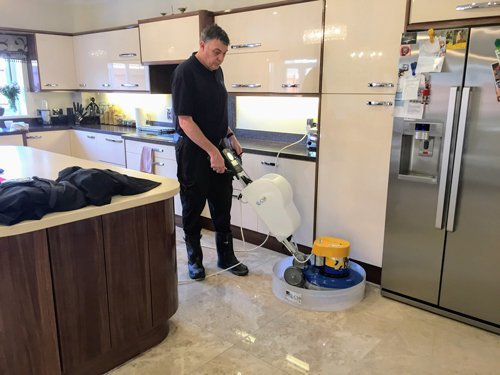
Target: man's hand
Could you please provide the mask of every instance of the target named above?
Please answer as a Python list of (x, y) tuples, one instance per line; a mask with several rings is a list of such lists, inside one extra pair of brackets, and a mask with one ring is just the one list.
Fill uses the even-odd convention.
[(215, 150), (213, 151), (209, 154), (210, 158), (211, 169), (217, 173), (224, 173), (226, 170), (224, 159), (222, 155), (218, 149), (214, 147)]

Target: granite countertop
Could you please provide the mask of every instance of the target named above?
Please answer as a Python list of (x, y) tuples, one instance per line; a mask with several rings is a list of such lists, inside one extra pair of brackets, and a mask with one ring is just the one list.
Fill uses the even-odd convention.
[[(109, 134), (120, 135), (125, 139), (161, 144), (175, 144), (178, 139), (178, 134), (152, 134), (145, 132), (137, 132), (135, 127), (107, 125), (79, 125), (63, 124), (59, 125), (31, 125), (28, 132), (64, 130), (71, 129)], [(284, 147), (299, 140), (303, 135), (295, 134), (253, 131), (236, 129), (235, 133), (245, 152), (250, 153), (274, 156)], [(295, 159), (310, 161), (315, 161), (316, 157), (315, 153), (309, 152), (306, 147), (304, 139), (298, 144), (288, 147), (280, 152), (280, 156)], [(4, 128), (0, 128), (0, 136), (10, 134), (22, 134), (27, 132), (23, 130), (19, 130), (11, 131)]]

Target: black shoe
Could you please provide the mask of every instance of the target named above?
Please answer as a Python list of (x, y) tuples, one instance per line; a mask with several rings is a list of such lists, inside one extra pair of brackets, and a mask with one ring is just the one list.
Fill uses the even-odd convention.
[(184, 239), (185, 239), (186, 247), (188, 258), (188, 270), (190, 278), (196, 280), (201, 280), (205, 278), (205, 270), (202, 263), (203, 259), (203, 255), (200, 242), (201, 235), (186, 235)]
[(216, 232), (216, 243), (218, 258), (217, 264), (219, 268), (226, 269), (230, 267), (235, 266), (227, 271), (237, 276), (243, 276), (247, 275), (249, 271), (247, 266), (239, 262), (235, 256), (233, 246), (233, 238), (231, 233), (224, 233)]

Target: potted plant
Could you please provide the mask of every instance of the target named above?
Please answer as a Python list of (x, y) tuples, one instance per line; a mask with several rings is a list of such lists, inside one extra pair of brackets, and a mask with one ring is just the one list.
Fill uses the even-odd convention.
[(17, 110), (16, 105), (20, 92), (20, 88), (18, 84), (14, 82), (1, 87), (0, 88), (0, 93), (5, 96), (8, 100), (10, 108), (14, 111), (16, 111)]

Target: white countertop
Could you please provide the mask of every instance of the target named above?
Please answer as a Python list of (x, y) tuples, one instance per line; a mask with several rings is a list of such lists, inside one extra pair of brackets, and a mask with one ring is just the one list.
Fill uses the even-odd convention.
[(161, 185), (145, 193), (129, 196), (114, 196), (110, 204), (102, 206), (89, 206), (76, 210), (61, 212), (49, 213), (40, 220), (26, 220), (15, 225), (11, 226), (0, 225), (0, 238), (25, 233), (56, 226), (118, 211), (148, 204), (172, 198), (179, 190), (179, 184), (177, 180), (153, 174), (149, 174), (104, 163), (90, 161), (22, 146), (0, 146), (0, 168), (4, 169), (4, 173), (0, 177), (8, 179), (36, 176), (53, 180), (57, 179), (59, 171), (67, 167), (76, 166), (87, 168), (109, 169), (133, 177), (143, 178), (159, 182)]

